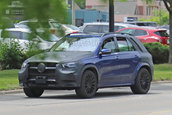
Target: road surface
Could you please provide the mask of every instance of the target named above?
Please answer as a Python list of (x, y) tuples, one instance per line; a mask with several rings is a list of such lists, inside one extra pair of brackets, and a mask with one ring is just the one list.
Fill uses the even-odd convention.
[(83, 99), (79, 98), (76, 96), (74, 91), (47, 91), (39, 98), (28, 98), (22, 93), (0, 95), (0, 115), (172, 115), (172, 83), (164, 83), (161, 82), (157, 83), (153, 83), (151, 87), (151, 89), (149, 93), (145, 95), (136, 95), (132, 94), (130, 89), (122, 87), (123, 88), (112, 88), (102, 89), (98, 90), (98, 91), (95, 97), (90, 99)]

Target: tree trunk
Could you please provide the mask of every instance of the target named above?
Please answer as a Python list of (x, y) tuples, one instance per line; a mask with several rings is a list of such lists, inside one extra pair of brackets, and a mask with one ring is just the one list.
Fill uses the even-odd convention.
[(170, 25), (170, 40), (169, 38), (170, 42), (170, 46), (169, 57), (169, 64), (172, 64), (172, 11), (169, 11), (169, 15), (170, 19), (169, 21)]

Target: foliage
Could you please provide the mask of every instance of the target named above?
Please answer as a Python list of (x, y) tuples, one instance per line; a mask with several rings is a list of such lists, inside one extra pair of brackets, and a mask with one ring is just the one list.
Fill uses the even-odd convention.
[(75, 0), (75, 2), (79, 5), (81, 9), (84, 9), (85, 7), (86, 0)]
[(24, 53), (23, 55), (23, 50), (17, 42), (13, 41), (11, 41), (9, 46), (7, 43), (2, 44), (1, 42), (0, 45), (0, 69), (16, 69), (20, 68), (23, 61)]
[(156, 42), (154, 43), (145, 43), (144, 45), (146, 48), (151, 54), (152, 55), (154, 64), (168, 63), (166, 62), (168, 62), (169, 54), (169, 46), (165, 45), (160, 44), (162, 43)]
[(159, 25), (168, 25), (169, 23), (169, 12), (168, 12), (164, 10), (154, 10), (154, 16), (150, 16), (150, 19), (144, 19), (142, 18), (138, 20), (143, 21), (150, 21), (155, 22)]

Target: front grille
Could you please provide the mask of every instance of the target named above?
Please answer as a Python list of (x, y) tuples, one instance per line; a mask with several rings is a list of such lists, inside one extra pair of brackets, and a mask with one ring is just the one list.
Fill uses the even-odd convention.
[(46, 76), (48, 78), (54, 78), (55, 76), (56, 67), (57, 63), (44, 63), (45, 65), (45, 71), (43, 72), (39, 72), (38, 69), (38, 65), (41, 63), (29, 63), (29, 70), (28, 68), (29, 79), (34, 78), (36, 78), (36, 76)]

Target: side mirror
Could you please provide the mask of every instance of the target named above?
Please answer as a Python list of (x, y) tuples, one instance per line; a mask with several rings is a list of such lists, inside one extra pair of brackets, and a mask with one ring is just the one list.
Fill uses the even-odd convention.
[(109, 49), (102, 49), (99, 53), (99, 55), (107, 54), (111, 54), (111, 50)]

